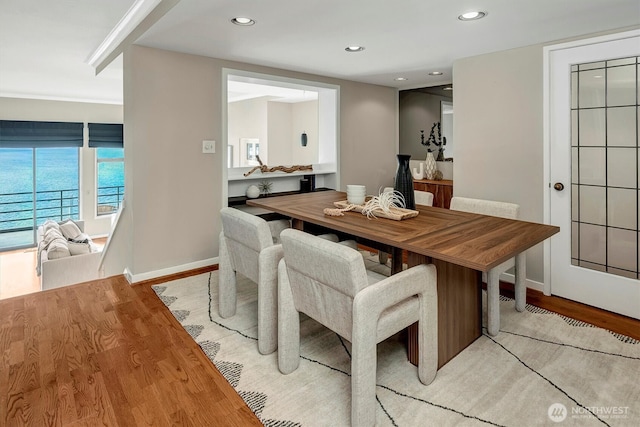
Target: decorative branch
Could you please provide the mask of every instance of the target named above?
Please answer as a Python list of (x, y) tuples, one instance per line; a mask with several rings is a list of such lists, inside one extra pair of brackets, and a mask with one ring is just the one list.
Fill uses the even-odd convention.
[(291, 173), (297, 171), (309, 171), (313, 170), (311, 165), (295, 165), (287, 167), (288, 166), (281, 166), (269, 167), (263, 164), (258, 155), (256, 157), (260, 165), (253, 168), (248, 172), (243, 174), (246, 177), (250, 175), (254, 172), (258, 170), (262, 173), (281, 171), (287, 173)]
[(431, 148), (432, 145), (436, 147), (435, 149), (438, 150), (438, 154), (437, 161), (444, 161), (444, 151), (446, 143), (446, 137), (443, 137), (441, 133), (441, 122), (434, 122), (431, 129), (429, 137), (425, 141), (424, 134), (424, 130), (421, 130), (421, 144), (427, 147), (428, 152), (432, 152), (435, 150)]

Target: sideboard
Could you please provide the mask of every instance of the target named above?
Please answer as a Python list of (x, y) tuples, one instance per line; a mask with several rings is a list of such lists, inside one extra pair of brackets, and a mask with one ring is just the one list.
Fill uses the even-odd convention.
[(451, 199), (453, 195), (453, 180), (428, 180), (424, 179), (422, 180), (414, 180), (414, 190), (430, 192), (434, 194), (433, 206), (449, 209)]

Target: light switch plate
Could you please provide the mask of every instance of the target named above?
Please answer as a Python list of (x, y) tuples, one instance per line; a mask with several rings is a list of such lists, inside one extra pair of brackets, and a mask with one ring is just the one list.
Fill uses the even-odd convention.
[(203, 140), (202, 143), (202, 152), (205, 153), (215, 153), (215, 140)]

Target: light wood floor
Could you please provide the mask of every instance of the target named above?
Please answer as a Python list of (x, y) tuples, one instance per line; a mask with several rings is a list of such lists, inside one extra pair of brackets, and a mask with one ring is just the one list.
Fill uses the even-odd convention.
[[(40, 291), (40, 280), (36, 273), (37, 253), (37, 248), (27, 248), (10, 251), (0, 252), (0, 299), (29, 294)], [(106, 242), (106, 238), (93, 238), (93, 242), (98, 248), (102, 248)]]
[(40, 283), (35, 269), (37, 253), (36, 248), (30, 248), (0, 253), (0, 299), (36, 292), (40, 290)]
[[(214, 269), (213, 267), (130, 286), (123, 276), (0, 300), (0, 426), (49, 425), (67, 426), (96, 425), (122, 426), (143, 425), (244, 426), (262, 425), (151, 289), (152, 284)], [(640, 321), (555, 297), (547, 297), (534, 291), (527, 294), (528, 302), (635, 338), (640, 340)], [(509, 295), (509, 288), (505, 286), (504, 293)]]
[(178, 425), (193, 426), (261, 426), (260, 422), (155, 294), (150, 286), (153, 282), (129, 285), (123, 275), (112, 278), (6, 299), (0, 302), (0, 426), (86, 426), (90, 425), (125, 426), (149, 425), (160, 426)]

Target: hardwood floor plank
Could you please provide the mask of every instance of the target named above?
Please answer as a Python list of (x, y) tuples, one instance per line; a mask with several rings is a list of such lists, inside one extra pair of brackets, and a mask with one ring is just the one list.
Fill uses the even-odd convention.
[(77, 419), (75, 408), (76, 406), (74, 396), (72, 382), (58, 382), (58, 388), (57, 392), (58, 398), (58, 404), (56, 409), (58, 413), (62, 425), (68, 425), (76, 421)]
[[(9, 410), (6, 424), (23, 425), (37, 421), (37, 425), (104, 425), (125, 426), (146, 424), (159, 425), (262, 425), (151, 289), (150, 284), (132, 286), (120, 277), (0, 301), (0, 350), (3, 365), (11, 368), (8, 374), (0, 374), (0, 390), (5, 391), (1, 411)], [(226, 407), (217, 414), (211, 413), (211, 407)]]

